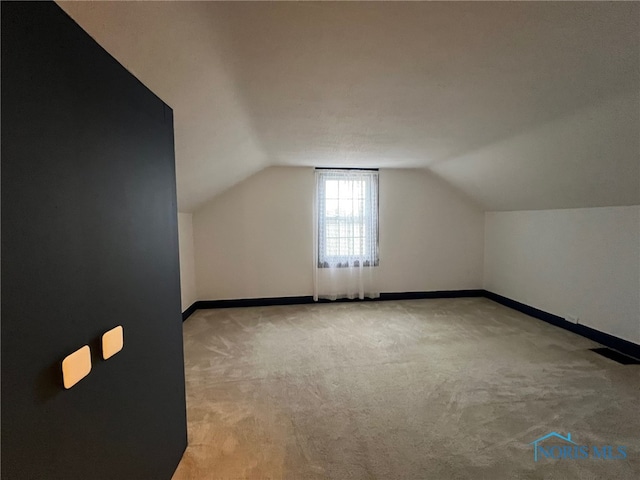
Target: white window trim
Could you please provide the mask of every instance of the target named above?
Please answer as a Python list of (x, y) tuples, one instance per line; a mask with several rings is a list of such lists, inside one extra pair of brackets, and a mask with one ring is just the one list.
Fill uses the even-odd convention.
[[(379, 235), (378, 181), (378, 170), (316, 169), (316, 175), (318, 176), (316, 198), (317, 232), (317, 245), (316, 260), (318, 268), (374, 267), (379, 265), (379, 249), (378, 245)], [(326, 215), (326, 181), (341, 178), (348, 181), (365, 180), (365, 194), (364, 203), (365, 213), (362, 219), (362, 227), (365, 232), (365, 255), (326, 255), (326, 239), (325, 235), (327, 222)], [(352, 217), (337, 217), (337, 220), (347, 221)]]

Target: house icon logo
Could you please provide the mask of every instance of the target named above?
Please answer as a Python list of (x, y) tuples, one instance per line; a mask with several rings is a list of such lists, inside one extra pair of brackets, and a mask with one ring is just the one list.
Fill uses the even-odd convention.
[(627, 450), (626, 446), (620, 445), (582, 445), (573, 441), (569, 432), (564, 436), (556, 432), (550, 432), (528, 444), (534, 446), (534, 462), (538, 462), (539, 457), (557, 460), (581, 460), (585, 459), (610, 460), (622, 460), (627, 458)]
[(578, 445), (571, 440), (571, 433), (567, 432), (566, 438), (560, 434), (556, 432), (551, 432), (535, 440), (528, 445), (534, 445), (534, 461), (537, 462), (538, 460), (539, 443), (543, 442), (548, 439), (554, 437), (559, 439), (564, 442), (571, 448), (570, 444), (571, 445)]

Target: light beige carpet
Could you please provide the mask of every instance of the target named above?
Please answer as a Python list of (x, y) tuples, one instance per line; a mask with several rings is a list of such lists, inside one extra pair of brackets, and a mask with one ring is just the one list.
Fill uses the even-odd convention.
[[(198, 311), (184, 323), (189, 445), (173, 479), (293, 479), (403, 479), (640, 479), (640, 365), (624, 366), (589, 351), (595, 343), (482, 298), (422, 300), (207, 310)], [(626, 445), (627, 459), (533, 459), (532, 440), (553, 431), (570, 435), (579, 445)]]

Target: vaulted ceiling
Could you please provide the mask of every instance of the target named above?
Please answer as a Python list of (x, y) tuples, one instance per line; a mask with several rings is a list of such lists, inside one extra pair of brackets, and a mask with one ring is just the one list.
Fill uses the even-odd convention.
[(492, 211), (640, 204), (640, 4), (608, 2), (526, 2), (474, 3), (406, 2), (59, 2), (63, 9), (120, 62), (174, 109), (179, 210), (192, 211), (225, 189), (269, 165), (426, 168)]

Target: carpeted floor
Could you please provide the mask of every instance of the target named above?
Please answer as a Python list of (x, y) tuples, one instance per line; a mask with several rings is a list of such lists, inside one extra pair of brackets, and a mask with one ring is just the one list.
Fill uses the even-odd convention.
[[(206, 310), (198, 311), (184, 323), (189, 437), (189, 446), (173, 479), (233, 480), (376, 479), (384, 480), (441, 479), (640, 479), (640, 365), (622, 365), (589, 351), (596, 343), (482, 298), (465, 298)], [(582, 446), (626, 446), (627, 459), (555, 459), (543, 457), (534, 463), (532, 441), (554, 430)], [(542, 444), (548, 447), (566, 445), (553, 437)]]

